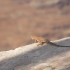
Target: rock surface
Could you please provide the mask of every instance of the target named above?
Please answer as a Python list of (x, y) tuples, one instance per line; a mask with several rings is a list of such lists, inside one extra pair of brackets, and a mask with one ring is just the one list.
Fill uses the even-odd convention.
[[(0, 70), (70, 70), (70, 47), (59, 47), (53, 46), (46, 44), (48, 45), (44, 44), (43, 46), (37, 46), (38, 43), (33, 43), (35, 44), (25, 45), (27, 46), (22, 46), (13, 50), (5, 51), (0, 52)], [(55, 41), (53, 42), (60, 45), (69, 46), (70, 44), (70, 37), (66, 38), (64, 38), (60, 40)]]

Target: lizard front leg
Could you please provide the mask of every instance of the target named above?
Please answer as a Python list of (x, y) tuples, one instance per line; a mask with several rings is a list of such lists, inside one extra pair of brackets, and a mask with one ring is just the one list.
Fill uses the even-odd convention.
[(39, 41), (35, 40), (35, 44), (36, 43)]
[(36, 46), (42, 46), (43, 44), (43, 42), (37, 42), (40, 43)]

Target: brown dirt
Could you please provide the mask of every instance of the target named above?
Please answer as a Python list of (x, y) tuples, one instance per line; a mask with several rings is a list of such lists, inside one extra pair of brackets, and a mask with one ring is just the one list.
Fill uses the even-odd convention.
[(5, 50), (13, 49), (20, 46), (32, 43), (32, 39), (31, 41), (30, 36), (35, 34), (36, 35), (42, 36), (51, 40), (54, 40), (59, 39), (65, 37), (69, 37), (70, 35), (70, 1), (68, 0), (62, 0), (55, 3), (53, 3), (50, 5), (45, 4), (47, 3), (46, 0), (43, 0), (43, 3), (40, 2), (42, 1), (35, 0), (31, 1), (33, 0), (0, 0), (0, 51)]

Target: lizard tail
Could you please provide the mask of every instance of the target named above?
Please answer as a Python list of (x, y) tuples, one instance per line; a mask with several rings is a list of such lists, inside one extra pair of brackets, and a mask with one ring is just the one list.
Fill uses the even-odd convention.
[(58, 45), (49, 41), (48, 44), (59, 47), (70, 47), (70, 46), (66, 46)]

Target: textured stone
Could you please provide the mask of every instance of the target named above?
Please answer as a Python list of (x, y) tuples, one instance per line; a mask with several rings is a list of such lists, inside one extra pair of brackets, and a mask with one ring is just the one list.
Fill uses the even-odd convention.
[[(33, 43), (35, 44), (25, 45), (27, 46), (22, 46), (13, 50), (5, 51), (0, 52), (0, 70), (69, 70), (70, 68), (70, 47), (59, 47), (55, 46), (47, 45), (46, 44), (42, 46), (37, 46), (38, 43)], [(69, 46), (70, 44), (70, 37), (66, 38), (59, 40), (53, 42), (60, 45)]]

